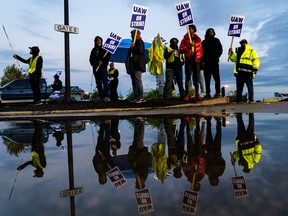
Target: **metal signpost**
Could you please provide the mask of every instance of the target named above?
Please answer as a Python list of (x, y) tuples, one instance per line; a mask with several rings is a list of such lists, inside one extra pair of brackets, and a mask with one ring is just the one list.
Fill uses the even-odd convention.
[(78, 34), (79, 33), (79, 29), (78, 28), (73, 26), (69, 26), (69, 7), (68, 0), (64, 0), (64, 25), (59, 24), (55, 24), (54, 27), (54, 29), (55, 31), (64, 32), (65, 60), (65, 96), (66, 102), (71, 102), (70, 87), (70, 54), (69, 35), (70, 33), (74, 34)]

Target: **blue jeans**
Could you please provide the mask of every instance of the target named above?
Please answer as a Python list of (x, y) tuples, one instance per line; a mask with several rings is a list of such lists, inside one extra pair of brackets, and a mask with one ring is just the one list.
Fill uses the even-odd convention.
[(99, 97), (103, 98), (105, 97), (109, 98), (110, 96), (109, 92), (108, 75), (107, 68), (103, 68), (103, 69), (97, 71), (97, 73), (94, 69), (93, 72), (96, 82), (96, 85), (98, 92)]

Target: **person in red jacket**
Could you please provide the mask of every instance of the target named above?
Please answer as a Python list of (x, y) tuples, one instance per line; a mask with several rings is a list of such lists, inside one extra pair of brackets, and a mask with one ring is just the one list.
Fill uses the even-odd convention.
[(184, 98), (184, 100), (189, 100), (189, 96), (188, 91), (191, 81), (191, 75), (193, 80), (193, 84), (195, 88), (195, 100), (197, 101), (201, 101), (202, 99), (199, 94), (199, 90), (200, 70), (200, 62), (203, 55), (203, 53), (201, 39), (196, 33), (197, 29), (195, 25), (192, 24), (188, 26), (189, 31), (188, 35), (188, 31), (184, 36), (180, 44), (179, 52), (180, 54), (184, 54), (185, 58), (185, 86), (186, 94)]

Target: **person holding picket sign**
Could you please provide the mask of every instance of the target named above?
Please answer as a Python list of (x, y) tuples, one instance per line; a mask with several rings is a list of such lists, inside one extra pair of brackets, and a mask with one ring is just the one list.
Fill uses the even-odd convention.
[(186, 94), (184, 98), (184, 100), (189, 100), (190, 96), (188, 92), (191, 82), (191, 74), (193, 77), (193, 84), (195, 88), (195, 100), (197, 101), (201, 101), (202, 99), (199, 94), (199, 90), (200, 70), (200, 63), (203, 53), (201, 41), (201, 38), (197, 35), (194, 33), (198, 30), (194, 24), (192, 24), (188, 26), (188, 31), (184, 36), (180, 44), (179, 53), (185, 55), (185, 76), (186, 74), (185, 82), (185, 86)]
[(137, 29), (135, 29), (131, 31), (131, 33), (132, 43), (128, 51), (127, 59), (126, 60), (125, 64), (127, 72), (130, 75), (132, 83), (134, 99), (133, 98), (132, 102), (137, 103), (143, 103), (147, 101), (144, 98), (143, 86), (142, 79), (142, 73), (147, 71), (146, 70), (145, 49), (144, 41), (143, 41), (141, 37), (141, 32)]
[(110, 101), (109, 87), (108, 80), (108, 73), (107, 69), (110, 57), (111, 56), (109, 52), (102, 48), (103, 40), (100, 36), (96, 36), (94, 40), (94, 47), (91, 51), (89, 61), (93, 69), (93, 73), (96, 81), (96, 85), (98, 92), (98, 97), (97, 101), (99, 102), (102, 101), (106, 101), (104, 102)]
[(248, 103), (255, 103), (254, 98), (254, 94), (253, 79), (254, 79), (259, 67), (260, 67), (260, 61), (257, 53), (256, 50), (251, 47), (248, 43), (246, 39), (244, 39), (239, 42), (241, 46), (237, 48), (235, 54), (232, 50), (232, 48), (229, 48), (230, 58), (231, 61), (235, 63), (234, 66), (234, 75), (236, 78), (236, 101), (237, 103), (241, 103), (243, 88), (244, 88), (244, 84), (246, 84), (248, 91)]
[(15, 59), (27, 64), (29, 64), (29, 68), (28, 70), (30, 81), (31, 91), (32, 89), (34, 99), (33, 101), (34, 105), (41, 105), (42, 103), (41, 99), (40, 80), (42, 75), (43, 59), (41, 55), (39, 55), (40, 50), (38, 46), (32, 46), (34, 47), (29, 47), (30, 51), (30, 53), (32, 56), (28, 59), (27, 60), (15, 54), (13, 56)]

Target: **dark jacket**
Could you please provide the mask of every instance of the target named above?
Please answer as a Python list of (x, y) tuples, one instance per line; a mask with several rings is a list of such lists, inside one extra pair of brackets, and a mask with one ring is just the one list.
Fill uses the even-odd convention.
[(139, 71), (146, 72), (146, 67), (145, 52), (145, 48), (143, 40), (141, 38), (137, 38), (135, 44), (136, 45), (132, 48), (129, 48), (125, 64), (126, 68), (128, 74), (132, 73), (135, 71)]
[[(100, 70), (104, 68), (107, 68), (110, 58), (111, 54), (107, 51), (105, 50), (101, 47), (99, 47), (95, 46), (91, 51), (89, 61), (92, 67), (94, 72), (97, 68), (100, 60), (101, 61), (103, 62), (103, 63), (99, 69)], [(104, 56), (105, 54), (105, 58)], [(106, 53), (107, 52), (107, 55)]]
[(203, 55), (203, 59), (204, 63), (207, 62), (219, 62), (219, 59), (222, 54), (223, 50), (222, 45), (219, 39), (214, 37), (208, 39), (207, 38), (202, 41)]

